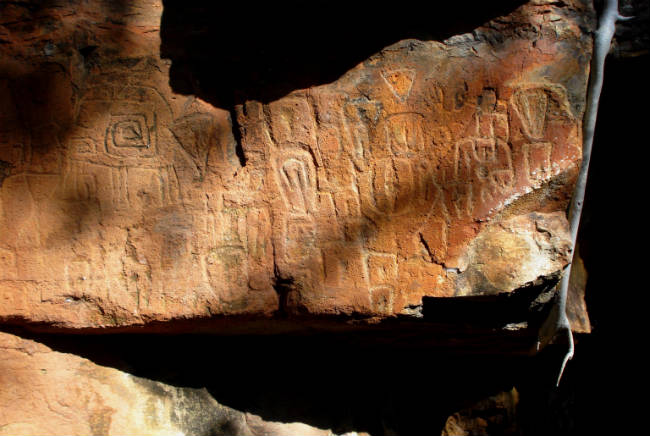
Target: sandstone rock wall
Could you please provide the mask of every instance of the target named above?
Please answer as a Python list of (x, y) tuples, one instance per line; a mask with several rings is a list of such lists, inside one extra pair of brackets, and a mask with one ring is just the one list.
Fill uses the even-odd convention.
[[(479, 27), (444, 38), (394, 39), (326, 80), (290, 81), (275, 89), (278, 72), (254, 71), (267, 93), (252, 92), (238, 80), (235, 66), (226, 75), (233, 83), (191, 69), (209, 60), (225, 71), (244, 53), (231, 52), (222, 59), (209, 40), (192, 46), (204, 34), (182, 24), (203, 6), (181, 8), (174, 1), (57, 1), (0, 2), (0, 330), (0, 387), (0, 434), (333, 434), (330, 430), (373, 429), (373, 434), (409, 433), (436, 424), (445, 432), (517, 431), (513, 412), (519, 397), (504, 374), (527, 371), (519, 359), (534, 349), (536, 326), (552, 301), (554, 284), (572, 256), (565, 215), (581, 156), (581, 128), (591, 49), (592, 7), (582, 0), (514, 2), (509, 10), (491, 14)], [(53, 333), (197, 333), (219, 333), (196, 347), (218, 355), (215, 359), (183, 349), (184, 338), (164, 337), (157, 354), (144, 344), (152, 337), (66, 336), (60, 348)], [(583, 295), (585, 271), (576, 268), (569, 304), (574, 331), (590, 331)], [(251, 347), (226, 335), (290, 332), (314, 336), (289, 336), (287, 348)], [(324, 422), (319, 388), (335, 412)], [(207, 13), (204, 26), (222, 25), (226, 10), (217, 18)], [(418, 389), (433, 393), (426, 403), (415, 401)], [(366, 357), (356, 348), (370, 343), (378, 347)], [(485, 355), (502, 357), (509, 365), (479, 360)], [(94, 340), (109, 359), (89, 352)], [(323, 18), (317, 34), (336, 25)], [(338, 346), (358, 334), (342, 356)], [(294, 397), (266, 395), (289, 388)], [(239, 395), (215, 397), (234, 386)], [(172, 77), (180, 69), (185, 86)], [(334, 339), (316, 337), (326, 330)], [(301, 25), (306, 39), (311, 25)], [(455, 353), (474, 355), (461, 361)], [(359, 34), (371, 38), (373, 28)]]
[(0, 384), (2, 391), (0, 398), (0, 435), (32, 435), (59, 434), (92, 435), (127, 434), (160, 435), (198, 434), (277, 435), (333, 435), (331, 431), (318, 429), (301, 423), (284, 423), (266, 422), (258, 416), (241, 412), (217, 403), (205, 389), (180, 388), (141, 378), (107, 367), (99, 366), (88, 360), (71, 354), (57, 352), (39, 343), (0, 332), (0, 368)]
[(130, 4), (55, 2), (45, 8), (3, 4), (3, 72), (0, 78), (2, 183), (0, 189), (0, 318), (9, 323), (36, 323), (75, 328), (141, 325), (156, 321), (241, 315), (265, 318), (276, 314), (341, 315), (379, 319), (410, 313), (426, 296), (447, 297), (511, 292), (537, 280), (556, 277), (570, 258), (564, 213), (581, 153), (581, 125), (591, 40), (582, 29), (590, 14), (582, 4), (532, 2), (471, 32), (440, 41), (403, 40), (383, 49), (332, 82), (298, 90), (271, 102), (246, 101), (231, 108), (216, 108), (196, 97), (177, 94), (169, 85), (170, 60), (159, 58), (160, 2)]

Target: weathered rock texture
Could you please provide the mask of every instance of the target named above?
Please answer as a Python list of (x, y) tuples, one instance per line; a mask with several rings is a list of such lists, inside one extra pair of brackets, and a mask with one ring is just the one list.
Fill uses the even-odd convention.
[(318, 429), (301, 423), (284, 423), (266, 422), (256, 415), (241, 412), (217, 403), (205, 389), (180, 388), (141, 378), (111, 368), (100, 366), (78, 356), (53, 351), (43, 344), (0, 332), (0, 435), (119, 435), (130, 434), (153, 435), (197, 435), (201, 434), (228, 435), (332, 435), (331, 431)]
[(501, 392), (493, 396), (480, 401), (468, 408), (455, 413), (449, 417), (440, 436), (466, 436), (471, 435), (476, 436), (497, 434), (504, 435), (515, 435), (520, 434), (516, 421), (516, 411), (518, 403), (519, 394), (515, 388), (507, 392)]
[(235, 106), (236, 119), (199, 99), (176, 94), (168, 86), (170, 62), (159, 57), (160, 3), (136, 2), (130, 5), (55, 3), (40, 9), (17, 3), (2, 4), (2, 74), (0, 86), (0, 318), (6, 323), (34, 323), (77, 328), (139, 325), (159, 321), (241, 315), (267, 318), (275, 314), (342, 315), (380, 319), (413, 312), (424, 296), (445, 297), (506, 293), (556, 276), (569, 261), (570, 250), (564, 213), (581, 154), (581, 125), (591, 40), (581, 28), (590, 13), (581, 3), (537, 1), (524, 6), (473, 31), (441, 42), (406, 40), (385, 48), (331, 83), (297, 90), (273, 102), (246, 101)]
[(326, 337), (317, 335), (260, 337), (129, 335), (22, 335), (0, 334), (0, 435), (33, 434), (184, 434), (188, 435), (307, 434), (327, 434), (326, 428), (337, 434), (364, 433), (375, 435), (440, 434), (447, 422), (447, 434), (459, 434), (458, 427), (471, 434), (504, 434), (509, 428), (519, 429), (516, 394), (512, 390), (513, 383), (522, 377), (538, 380), (541, 375), (530, 364), (531, 358), (526, 356), (498, 358), (475, 355), (469, 358), (434, 352), (432, 347), (414, 347), (408, 343), (408, 337), (395, 337), (392, 342), (374, 343), (371, 335), (357, 336), (347, 332)]

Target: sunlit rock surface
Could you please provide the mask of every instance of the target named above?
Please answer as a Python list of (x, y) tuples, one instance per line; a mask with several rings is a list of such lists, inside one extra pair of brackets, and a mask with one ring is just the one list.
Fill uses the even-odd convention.
[(55, 2), (43, 8), (11, 3), (2, 5), (2, 76), (0, 80), (0, 318), (7, 323), (29, 323), (74, 328), (115, 327), (239, 315), (263, 319), (278, 315), (339, 315), (378, 319), (411, 314), (424, 298), (508, 293), (539, 279), (556, 277), (571, 258), (564, 214), (581, 154), (581, 122), (591, 41), (581, 29), (590, 12), (580, 3), (531, 2), (470, 32), (440, 41), (402, 40), (382, 49), (332, 82), (295, 90), (273, 101), (244, 100), (229, 108), (217, 108), (196, 97), (178, 94), (169, 87), (170, 60), (159, 58), (161, 3), (141, 2), (127, 4)]

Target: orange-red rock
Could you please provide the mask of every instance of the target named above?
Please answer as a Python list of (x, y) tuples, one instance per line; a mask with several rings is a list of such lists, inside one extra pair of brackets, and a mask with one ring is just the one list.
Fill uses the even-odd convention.
[[(270, 318), (273, 314), (352, 315), (379, 319), (407, 313), (426, 296), (443, 297), (511, 292), (539, 278), (558, 274), (569, 260), (570, 250), (564, 212), (581, 154), (581, 129), (590, 45), (577, 20), (574, 3), (535, 2), (474, 31), (442, 42), (407, 40), (398, 42), (354, 67), (333, 83), (301, 89), (273, 102), (248, 101), (235, 107), (236, 117), (197, 98), (176, 94), (168, 86), (170, 62), (158, 57), (160, 3), (136, 2), (128, 15), (98, 4), (44, 8), (37, 14), (56, 23), (48, 31), (17, 25), (30, 12), (19, 4), (4, 6), (1, 28), (4, 72), (0, 82), (0, 320), (5, 323), (40, 323), (71, 328), (139, 325), (155, 321), (241, 315)], [(235, 128), (240, 139), (246, 165), (237, 158)]]
[(177, 387), (131, 375), (109, 367), (100, 366), (78, 356), (54, 351), (43, 344), (0, 332), (0, 435), (121, 435), (128, 434), (151, 435), (218, 434), (255, 435), (332, 435), (331, 431), (323, 430), (301, 423), (281, 423), (265, 421), (259, 416), (233, 409), (217, 403), (207, 390)]

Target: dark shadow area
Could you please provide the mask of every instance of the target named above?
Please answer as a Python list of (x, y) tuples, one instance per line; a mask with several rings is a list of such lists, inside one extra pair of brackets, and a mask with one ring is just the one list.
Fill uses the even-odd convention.
[[(439, 434), (449, 416), (493, 395), (526, 385), (532, 374), (536, 384), (532, 394), (538, 396), (551, 386), (561, 350), (552, 346), (543, 352), (549, 363), (543, 367), (531, 353), (535, 345), (537, 326), (544, 316), (534, 300), (552, 289), (555, 280), (550, 280), (518, 290), (510, 295), (425, 299), (421, 319), (403, 317), (373, 325), (351, 322), (349, 317), (328, 317), (304, 319), (282, 312), (270, 322), (263, 336), (264, 326), (250, 327), (259, 334), (233, 334), (227, 324), (240, 325), (246, 320), (224, 319), (218, 330), (231, 334), (151, 334), (151, 325), (141, 334), (99, 334), (37, 333), (31, 325), (28, 330), (11, 329), (11, 333), (42, 343), (56, 351), (84, 357), (99, 365), (112, 367), (129, 374), (180, 388), (205, 389), (219, 404), (275, 422), (301, 422), (338, 433), (366, 431), (374, 436)], [(209, 402), (203, 401), (200, 424), (191, 423), (206, 434), (220, 434), (223, 417), (209, 410)], [(511, 424), (504, 422), (502, 430), (498, 420), (490, 421), (489, 434), (499, 434)], [(199, 322), (192, 320), (188, 326), (201, 332)], [(503, 328), (522, 321), (529, 327)], [(540, 418), (531, 410), (530, 420)], [(174, 331), (183, 328), (175, 322)]]
[(350, 431), (366, 431), (373, 435), (439, 434), (449, 415), (486, 397), (512, 388), (520, 379), (529, 377), (531, 357), (500, 354), (497, 346), (494, 354), (468, 356), (456, 353), (446, 353), (405, 340), (388, 345), (378, 342), (373, 335), (333, 334), (225, 337), (202, 335), (171, 336), (151, 335), (106, 335), (100, 336), (26, 335), (62, 352), (72, 353), (89, 359), (98, 364), (116, 368), (134, 375), (180, 387), (205, 388), (219, 403), (241, 411), (257, 414), (270, 421), (301, 422), (322, 428), (330, 428), (338, 434)]
[(165, 0), (161, 24), (161, 57), (171, 59), (170, 83), (175, 93), (195, 95), (219, 108), (230, 108), (246, 100), (273, 101), (295, 90), (332, 82), (359, 63), (388, 46), (405, 39), (441, 40), (470, 31), (490, 20), (507, 14), (526, 1), (508, 0), (499, 2), (467, 1), (414, 4), (360, 5), (347, 2), (318, 2), (302, 6), (290, 3), (267, 2), (255, 5), (243, 2), (229, 2)]
[(534, 282), (512, 292), (489, 295), (466, 296), (445, 298), (437, 297), (423, 297), (423, 311), (424, 319), (433, 322), (452, 324), (463, 319), (471, 326), (491, 326), (495, 328), (515, 323), (529, 323), (532, 327), (541, 325), (552, 305), (543, 303), (548, 301), (553, 292), (559, 277), (550, 277), (546, 280), (539, 280), (539, 284)]
[[(645, 402), (637, 396), (647, 378), (647, 360), (645, 356), (647, 292), (643, 274), (647, 269), (645, 217), (644, 209), (647, 186), (647, 167), (650, 155), (647, 145), (648, 118), (646, 106), (650, 98), (650, 55), (640, 57), (607, 59), (584, 210), (579, 237), (580, 252), (588, 273), (586, 299), (594, 333), (579, 338), (574, 360), (569, 363), (560, 387), (557, 391), (532, 376), (522, 390), (522, 418), (527, 425), (523, 429), (530, 435), (634, 434), (645, 426)], [(542, 365), (538, 374), (549, 369)]]

